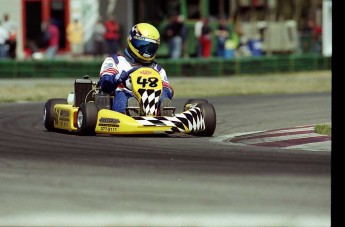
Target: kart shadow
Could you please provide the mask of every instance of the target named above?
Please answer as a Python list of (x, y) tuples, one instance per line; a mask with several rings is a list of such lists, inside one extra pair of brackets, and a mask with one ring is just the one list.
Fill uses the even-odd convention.
[(198, 136), (193, 135), (195, 134), (175, 133), (171, 133), (163, 134), (165, 133), (153, 134), (129, 134), (127, 135), (121, 134), (114, 135), (116, 134), (106, 134), (86, 135), (80, 135), (76, 132), (73, 132), (60, 129), (54, 129), (54, 131), (50, 131), (45, 129), (43, 131), (47, 133), (55, 133), (67, 135), (85, 137), (117, 137), (136, 138), (197, 138)]
[(100, 134), (95, 135), (98, 137), (118, 137), (135, 138), (194, 138), (198, 137), (192, 134), (176, 133), (172, 133), (174, 134), (138, 134), (132, 135), (134, 134), (128, 135), (118, 135)]

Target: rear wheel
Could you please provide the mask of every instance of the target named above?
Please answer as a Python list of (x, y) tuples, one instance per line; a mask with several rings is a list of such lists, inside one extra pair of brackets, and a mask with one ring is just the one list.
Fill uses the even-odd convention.
[(78, 110), (77, 117), (77, 129), (80, 135), (95, 135), (95, 129), (97, 121), (98, 113), (98, 109), (95, 103), (82, 103), (79, 108)]
[(208, 103), (200, 103), (196, 105), (201, 109), (204, 118), (205, 126), (205, 130), (203, 131), (196, 132), (195, 135), (209, 137), (213, 135), (216, 128), (216, 113), (214, 108), (212, 104)]
[(54, 114), (55, 114), (54, 110), (54, 106), (57, 104), (67, 104), (67, 99), (59, 98), (55, 98), (57, 99), (49, 99), (45, 104), (44, 108), (44, 112), (43, 119), (45, 128), (49, 131), (53, 131), (55, 130), (54, 125)]
[(189, 109), (191, 105), (193, 105), (201, 103), (207, 103), (209, 102), (205, 99), (189, 99), (185, 102), (184, 107), (184, 111), (188, 110)]

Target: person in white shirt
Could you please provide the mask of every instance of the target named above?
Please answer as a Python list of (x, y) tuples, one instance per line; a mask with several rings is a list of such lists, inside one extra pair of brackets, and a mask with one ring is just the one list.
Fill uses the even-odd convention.
[(202, 34), (202, 26), (203, 28), (205, 18), (203, 17), (201, 17), (200, 20), (197, 21), (194, 26), (194, 35), (196, 39), (196, 53), (197, 57), (201, 57), (202, 55), (202, 47), (201, 43), (200, 38)]
[(4, 27), (1, 22), (0, 20), (0, 59), (2, 58), (6, 58), (8, 54), (7, 55), (8, 51), (7, 49), (8, 49), (6, 42), (7, 41), (9, 37), (9, 33), (8, 32)]
[(17, 31), (18, 27), (16, 23), (12, 20), (11, 20), (9, 15), (7, 14), (4, 15), (3, 27), (7, 30), (8, 34), (8, 37), (6, 42), (8, 46), (8, 52), (7, 54), (9, 58), (15, 59), (16, 57), (17, 37)]

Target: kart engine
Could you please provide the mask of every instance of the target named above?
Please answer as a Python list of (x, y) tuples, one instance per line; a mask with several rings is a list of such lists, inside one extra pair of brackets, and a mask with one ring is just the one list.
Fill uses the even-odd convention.
[(74, 86), (75, 92), (75, 106), (78, 107), (82, 104), (81, 103), (87, 102), (91, 100), (92, 100), (92, 81), (88, 76), (84, 76), (84, 78), (82, 79), (76, 79), (75, 82)]

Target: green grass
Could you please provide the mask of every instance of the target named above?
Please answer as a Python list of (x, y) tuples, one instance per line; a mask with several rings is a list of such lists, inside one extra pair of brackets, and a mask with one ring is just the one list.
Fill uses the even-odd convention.
[[(246, 95), (261, 94), (280, 94), (303, 93), (312, 93), (331, 92), (332, 88), (332, 78), (331, 71), (319, 71), (315, 72), (307, 72), (258, 75), (236, 75), (217, 77), (175, 77), (169, 78), (175, 92), (175, 98), (191, 98), (220, 96)], [(0, 79), (0, 102), (44, 102), (51, 98), (67, 98), (68, 94), (74, 90), (74, 79), (69, 78), (63, 79), (35, 79), (30, 78), (26, 79)], [(93, 81), (97, 81), (99, 78), (93, 78)]]
[(321, 72), (287, 74), (249, 75), (244, 75), (224, 77), (190, 78), (177, 78), (172, 81), (175, 91), (176, 97), (184, 97), (186, 96), (199, 97), (222, 96), (235, 95), (268, 94), (280, 94), (303, 93), (331, 92), (331, 73), (327, 71)]
[(332, 129), (330, 124), (319, 124), (315, 126), (314, 129), (315, 133), (317, 133), (323, 135), (331, 136), (332, 132)]

